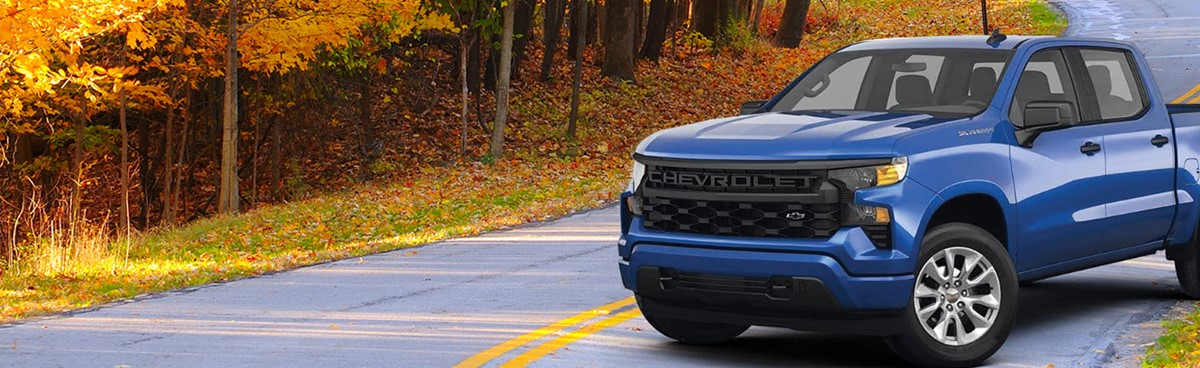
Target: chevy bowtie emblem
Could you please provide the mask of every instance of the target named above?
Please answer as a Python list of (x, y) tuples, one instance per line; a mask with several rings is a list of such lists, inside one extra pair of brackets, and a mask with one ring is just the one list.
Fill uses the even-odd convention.
[(785, 217), (790, 220), (796, 221), (805, 219), (808, 215), (803, 212), (799, 211), (793, 211), (785, 214)]

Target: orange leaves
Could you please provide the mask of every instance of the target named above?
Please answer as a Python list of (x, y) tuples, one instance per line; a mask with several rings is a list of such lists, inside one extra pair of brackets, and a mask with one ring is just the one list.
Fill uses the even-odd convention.
[(153, 47), (157, 44), (157, 39), (151, 35), (147, 33), (143, 26), (140, 22), (128, 23), (126, 34), (126, 45), (132, 49), (145, 49)]
[[(88, 0), (23, 2), (15, 0), (0, 0), (0, 29), (6, 30), (0, 33), (0, 84), (5, 84), (8, 88), (0, 89), (0, 100), (4, 105), (3, 115), (18, 117), (31, 115), (32, 102), (55, 94), (58, 90), (71, 87), (87, 89), (87, 98), (94, 101), (107, 92), (99, 86), (114, 79), (114, 75), (105, 72), (104, 68), (79, 61), (84, 49), (84, 42), (109, 33), (121, 27), (133, 34), (132, 42), (135, 47), (153, 46), (153, 38), (143, 33), (140, 24), (146, 13), (167, 7), (167, 0)], [(0, 124), (0, 130), (7, 128)]]
[(455, 28), (447, 15), (422, 10), (420, 0), (289, 0), (285, 1), (250, 1), (245, 7), (249, 10), (242, 20), (247, 26), (239, 40), (238, 47), (242, 54), (242, 66), (254, 71), (273, 73), (285, 73), (294, 69), (306, 69), (322, 48), (339, 49), (353, 42), (368, 42), (369, 38), (362, 33), (365, 25), (380, 25), (389, 32), (384, 35), (388, 42), (397, 42), (402, 38), (421, 31), (438, 29), (451, 31)]

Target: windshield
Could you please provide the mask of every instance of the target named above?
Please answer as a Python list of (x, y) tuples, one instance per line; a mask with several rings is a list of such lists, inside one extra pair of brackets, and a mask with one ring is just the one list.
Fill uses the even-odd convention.
[(785, 92), (772, 111), (844, 111), (921, 113), (941, 117), (965, 117), (980, 113), (987, 107), (996, 91), (999, 78), (1010, 60), (1012, 50), (946, 49), (916, 50), (909, 49), (842, 52), (833, 54), (817, 65), (801, 80)]

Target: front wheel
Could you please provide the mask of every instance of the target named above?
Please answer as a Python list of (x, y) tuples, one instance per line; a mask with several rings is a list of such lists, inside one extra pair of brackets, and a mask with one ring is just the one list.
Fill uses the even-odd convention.
[(887, 342), (894, 352), (914, 365), (936, 367), (958, 367), (978, 365), (995, 353), (1007, 339), (1015, 318), (1018, 284), (1014, 266), (1006, 251), (996, 238), (979, 227), (961, 223), (949, 223), (931, 229), (924, 238), (910, 302), (903, 315), (901, 335), (888, 337)]
[(748, 325), (727, 324), (723, 323), (690, 321), (667, 317), (645, 312), (644, 317), (657, 331), (668, 337), (689, 345), (712, 345), (725, 343), (733, 340), (748, 329)]

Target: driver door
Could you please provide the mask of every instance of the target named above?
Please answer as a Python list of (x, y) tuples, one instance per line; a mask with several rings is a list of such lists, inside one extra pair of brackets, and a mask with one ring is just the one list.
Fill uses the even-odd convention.
[(1013, 144), (1011, 155), (1015, 194), (1017, 198), (1017, 223), (1020, 248), (1016, 251), (1017, 271), (1027, 271), (1085, 257), (1094, 253), (1103, 241), (1105, 212), (1105, 169), (1104, 132), (1097, 126), (1079, 125), (1079, 94), (1063, 50), (1054, 48), (1037, 51), (1020, 70), (1020, 77), (1009, 113), (1009, 118), (1016, 127), (1021, 128), (1024, 122), (1024, 106), (1034, 102), (1068, 103), (1073, 111), (1062, 119), (1068, 128), (1043, 132), (1029, 148)]

